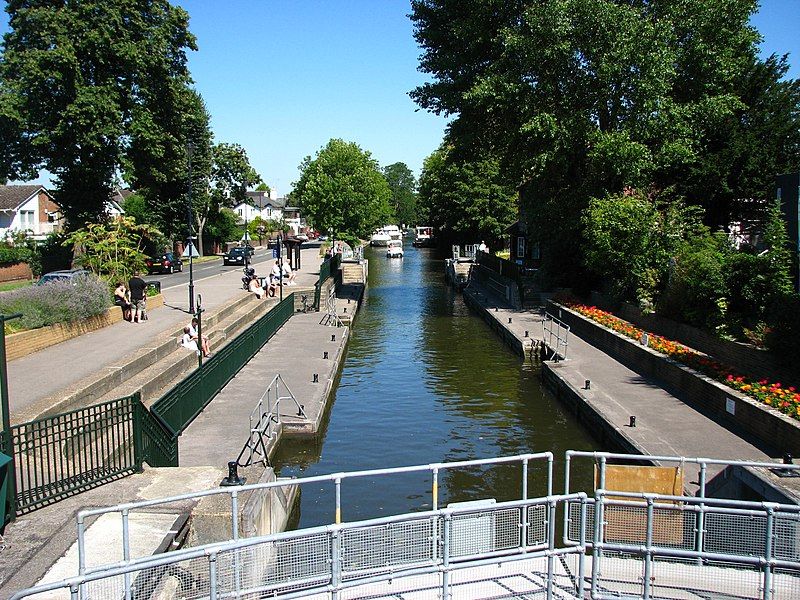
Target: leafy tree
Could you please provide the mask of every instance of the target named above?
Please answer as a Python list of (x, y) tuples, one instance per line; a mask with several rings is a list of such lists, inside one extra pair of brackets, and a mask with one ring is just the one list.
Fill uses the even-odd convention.
[(491, 246), (497, 246), (505, 234), (505, 230), (516, 218), (516, 191), (501, 178), (498, 160), (491, 157), (467, 161), (459, 158), (452, 147), (442, 146), (424, 161), (419, 187), (419, 203), (428, 223), (436, 227), (444, 238), (459, 241), (475, 242), (482, 239), (488, 240)]
[(300, 166), (301, 175), (292, 192), (292, 197), (301, 207), (305, 216), (314, 227), (323, 232), (337, 235), (348, 234), (362, 238), (367, 236), (376, 228), (389, 220), (391, 212), (389, 203), (391, 191), (376, 162), (368, 151), (364, 151), (357, 144), (339, 139), (331, 139), (325, 147), (318, 151), (315, 158), (306, 157)]
[(760, 194), (777, 169), (798, 168), (800, 106), (797, 82), (782, 82), (786, 61), (772, 58), (762, 62), (757, 55), (758, 34), (748, 22), (757, 5), (756, 0), (655, 0), (648, 2), (620, 2), (613, 0), (555, 0), (543, 3), (509, 2), (452, 3), (446, 0), (414, 0), (411, 7), (416, 39), (423, 49), (419, 68), (433, 78), (410, 94), (425, 109), (452, 116), (447, 139), (476, 155), (488, 151), (497, 158), (508, 181), (521, 181), (521, 204), (531, 232), (543, 243), (543, 257), (553, 273), (572, 283), (586, 278), (581, 252), (581, 217), (592, 199), (621, 194), (624, 188), (674, 190), (675, 197), (706, 208), (707, 224), (726, 224), (730, 198)]
[(43, 167), (55, 176), (56, 196), (70, 228), (100, 218), (129, 143), (135, 144), (144, 130), (156, 125), (174, 134), (153, 111), (162, 94), (180, 89), (188, 80), (185, 50), (196, 49), (194, 37), (188, 32), (188, 13), (164, 0), (133, 3), (123, 0), (84, 0), (77, 2), (42, 0), (11, 0), (7, 6), (10, 30), (4, 37), (3, 61), (0, 65), (0, 139), (16, 138), (17, 142), (4, 148), (9, 154), (0, 157), (5, 176)]
[(192, 194), (195, 221), (198, 229), (199, 253), (203, 254), (203, 245), (202, 241), (203, 231), (210, 214), (217, 212), (222, 208), (231, 208), (247, 200), (246, 192), (248, 187), (261, 183), (261, 177), (250, 164), (247, 154), (244, 148), (237, 144), (219, 143), (212, 147), (212, 159), (210, 185), (209, 193)]
[(416, 224), (417, 220), (416, 209), (416, 180), (412, 172), (405, 163), (399, 162), (382, 168), (391, 192), (390, 206), (398, 223), (407, 225)]
[(195, 199), (207, 197), (211, 165), (212, 136), (207, 109), (200, 95), (183, 82), (166, 82), (156, 95), (147, 98), (148, 106), (137, 109), (134, 114), (130, 147), (123, 165), (125, 177), (129, 184), (143, 196), (149, 221), (171, 238), (177, 238), (186, 233), (189, 223), (187, 193), (191, 184), (191, 197)]
[(108, 222), (98, 223), (88, 223), (85, 227), (73, 231), (64, 242), (65, 246), (75, 246), (79, 252), (76, 261), (79, 265), (90, 270), (105, 279), (112, 285), (118, 281), (128, 281), (132, 275), (145, 269), (146, 255), (144, 251), (147, 236), (155, 233), (152, 228), (146, 225), (138, 225), (131, 217), (122, 217)]
[(265, 183), (261, 183), (254, 189), (257, 191), (261, 191), (270, 192), (271, 190), (270, 186), (269, 186)]
[(228, 208), (221, 208), (220, 210), (210, 213), (204, 230), (206, 237), (212, 240), (217, 240), (222, 242), (240, 240), (243, 234), (243, 228), (239, 225), (238, 216), (234, 211)]

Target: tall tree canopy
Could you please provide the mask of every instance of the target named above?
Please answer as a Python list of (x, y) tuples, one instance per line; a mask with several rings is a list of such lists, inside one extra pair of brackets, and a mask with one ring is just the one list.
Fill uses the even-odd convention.
[(366, 237), (377, 227), (386, 224), (391, 214), (390, 199), (392, 194), (386, 179), (382, 174), (377, 163), (368, 151), (364, 151), (357, 144), (339, 139), (331, 139), (325, 147), (318, 151), (315, 158), (306, 157), (300, 166), (301, 175), (292, 192), (292, 197), (302, 208), (304, 214), (314, 227), (326, 233), (338, 235), (347, 234), (358, 237)]
[[(195, 39), (188, 31), (188, 13), (164, 0), (145, 0), (133, 3), (125, 0), (9, 0), (7, 7), (10, 30), (4, 37), (0, 77), (0, 141), (14, 140), (0, 154), (3, 175), (17, 176), (42, 167), (54, 175), (58, 201), (71, 227), (100, 217), (126, 153), (152, 152), (151, 161), (162, 158), (168, 163), (177, 160), (173, 140), (154, 141), (177, 133), (177, 106), (187, 106), (182, 97), (190, 81), (185, 51), (196, 49)], [(132, 157), (131, 162), (142, 162), (140, 158)], [(134, 178), (143, 177), (141, 169)], [(159, 114), (162, 109), (171, 116)]]
[(497, 159), (489, 157), (464, 159), (450, 146), (443, 145), (425, 160), (419, 186), (419, 201), (421, 211), (430, 222), (438, 227), (443, 238), (454, 241), (475, 243), (479, 240), (485, 240), (495, 248), (506, 230), (516, 217), (516, 192), (501, 176)]
[(390, 204), (397, 222), (406, 225), (416, 224), (417, 220), (416, 207), (416, 188), (417, 184), (413, 173), (405, 163), (398, 162), (382, 168), (391, 192)]
[[(482, 148), (499, 157), (502, 170), (510, 180), (521, 184), (522, 209), (554, 272), (579, 278), (583, 264), (579, 248), (581, 216), (592, 199), (621, 194), (627, 188), (676, 191), (675, 196), (706, 208), (706, 218), (712, 226), (726, 222), (731, 199), (744, 194), (766, 193), (765, 185), (774, 172), (800, 168), (798, 149), (800, 114), (796, 82), (780, 82), (786, 63), (775, 57), (762, 62), (757, 55), (758, 33), (748, 24), (757, 0), (652, 0), (644, 3), (624, 0), (578, 0), (454, 2), (450, 0), (412, 0), (415, 37), (423, 49), (420, 68), (433, 78), (410, 94), (425, 109), (455, 117), (449, 127), (449, 139), (478, 154)], [(759, 132), (775, 126), (782, 133), (771, 137), (766, 150), (759, 148)]]

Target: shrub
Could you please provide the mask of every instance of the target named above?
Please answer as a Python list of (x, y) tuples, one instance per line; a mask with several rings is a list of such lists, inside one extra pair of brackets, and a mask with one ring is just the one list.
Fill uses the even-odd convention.
[(100, 314), (111, 305), (111, 296), (106, 282), (93, 277), (85, 277), (70, 281), (59, 281), (40, 286), (34, 286), (11, 291), (0, 295), (0, 313), (7, 314), (22, 313), (23, 317), (8, 324), (14, 329), (34, 329), (52, 324), (72, 322)]

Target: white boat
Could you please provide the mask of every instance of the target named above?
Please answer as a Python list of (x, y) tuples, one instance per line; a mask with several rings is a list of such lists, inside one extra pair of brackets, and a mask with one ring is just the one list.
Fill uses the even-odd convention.
[(412, 244), (417, 247), (429, 247), (435, 245), (435, 239), (433, 234), (434, 230), (433, 227), (427, 226), (419, 226), (415, 228), (415, 238)]
[(382, 228), (374, 232), (370, 239), (370, 246), (387, 246), (391, 238), (389, 234)]
[(398, 226), (394, 225), (386, 225), (383, 229), (389, 236), (391, 240), (402, 240), (402, 230)]
[(386, 256), (389, 258), (403, 258), (404, 253), (403, 248), (403, 244), (401, 240), (390, 240), (388, 243)]

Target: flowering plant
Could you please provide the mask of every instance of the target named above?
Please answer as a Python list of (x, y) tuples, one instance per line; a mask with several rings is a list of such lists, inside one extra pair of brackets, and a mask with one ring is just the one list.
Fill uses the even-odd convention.
[(800, 393), (792, 386), (784, 388), (781, 383), (770, 383), (765, 379), (758, 381), (735, 373), (734, 369), (704, 354), (698, 352), (677, 342), (643, 330), (609, 312), (590, 306), (571, 301), (562, 301), (566, 306), (584, 316), (614, 331), (636, 340), (641, 340), (643, 334), (647, 332), (648, 344), (650, 348), (702, 373), (750, 397), (776, 409), (800, 421)]

